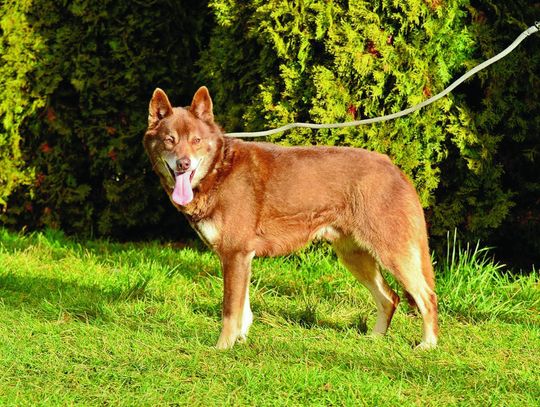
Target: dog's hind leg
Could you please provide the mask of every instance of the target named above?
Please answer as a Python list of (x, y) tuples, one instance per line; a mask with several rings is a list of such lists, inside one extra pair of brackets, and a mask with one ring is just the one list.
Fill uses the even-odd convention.
[(389, 286), (380, 272), (378, 264), (374, 257), (367, 251), (359, 247), (352, 239), (345, 238), (334, 242), (333, 246), (340, 260), (344, 265), (371, 293), (375, 301), (377, 309), (377, 319), (373, 330), (373, 334), (378, 335), (384, 335), (389, 327), (392, 318), (399, 301), (399, 297)]
[(427, 242), (415, 243), (408, 246), (408, 250), (402, 250), (400, 255), (396, 250), (391, 257), (383, 260), (383, 263), (396, 278), (413, 299), (417, 306), (423, 318), (423, 340), (417, 347), (421, 349), (428, 349), (433, 348), (437, 345), (438, 327), (437, 297), (434, 291), (434, 278), (430, 255), (427, 246)]
[(219, 349), (228, 349), (232, 347), (237, 340), (245, 340), (252, 321), (252, 315), (249, 300), (249, 283), (251, 271), (251, 262), (254, 256), (254, 252), (248, 253), (237, 252), (232, 254), (222, 255), (220, 257), (224, 282), (223, 313), (223, 325), (221, 333), (216, 346)]

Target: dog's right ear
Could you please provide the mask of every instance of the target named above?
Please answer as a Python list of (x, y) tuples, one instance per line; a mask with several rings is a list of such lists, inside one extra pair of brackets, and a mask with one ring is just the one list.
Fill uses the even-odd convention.
[(159, 121), (173, 113), (173, 109), (165, 92), (161, 88), (156, 88), (154, 92), (151, 100), (149, 105), (148, 126), (151, 127), (155, 126)]
[(213, 122), (214, 118), (213, 113), (213, 103), (208, 90), (206, 86), (201, 86), (196, 92), (189, 110), (200, 119), (207, 122)]

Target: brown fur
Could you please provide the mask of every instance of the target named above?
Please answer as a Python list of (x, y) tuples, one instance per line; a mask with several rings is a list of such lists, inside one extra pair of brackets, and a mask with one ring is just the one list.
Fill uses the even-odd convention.
[(206, 87), (197, 90), (190, 108), (172, 108), (165, 93), (158, 89), (154, 92), (149, 109), (149, 126), (144, 138), (144, 145), (165, 190), (171, 196), (174, 186), (173, 169), (161, 159), (169, 156), (169, 163), (184, 156), (200, 163), (192, 181), (194, 199), (184, 206), (173, 203), (188, 219), (195, 229), (220, 258), (224, 276), (223, 329), (218, 344), (218, 348), (229, 348), (238, 340), (244, 339), (252, 319), (247, 296), (252, 256), (281, 256), (302, 247), (315, 238), (324, 238), (333, 244), (342, 262), (373, 294), (378, 310), (375, 333), (384, 335), (400, 298), (384, 281), (380, 269), (385, 269), (394, 275), (417, 304), (424, 319), (424, 339), (421, 346), (427, 348), (435, 346), (437, 337), (437, 305), (424, 216), (415, 190), (403, 173), (384, 155), (362, 149), (330, 147), (284, 147), (266, 143), (248, 142), (225, 137), (213, 118), (211, 98)]

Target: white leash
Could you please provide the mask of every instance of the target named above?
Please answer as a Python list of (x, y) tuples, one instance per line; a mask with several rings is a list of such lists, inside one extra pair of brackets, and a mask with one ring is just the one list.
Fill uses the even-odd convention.
[(374, 118), (347, 122), (326, 124), (300, 123), (292, 123), (277, 128), (264, 131), (250, 132), (242, 132), (226, 133), (225, 136), (230, 137), (244, 138), (253, 137), (262, 137), (286, 131), (298, 127), (302, 128), (321, 129), (350, 127), (390, 120), (407, 115), (428, 105), (447, 95), (449, 93), (464, 81), (486, 67), (503, 58), (511, 52), (528, 36), (540, 30), (540, 21), (536, 21), (534, 25), (530, 27), (518, 36), (511, 45), (498, 54), (473, 68), (455, 81), (444, 90), (428, 99), (412, 107), (406, 109), (399, 112)]

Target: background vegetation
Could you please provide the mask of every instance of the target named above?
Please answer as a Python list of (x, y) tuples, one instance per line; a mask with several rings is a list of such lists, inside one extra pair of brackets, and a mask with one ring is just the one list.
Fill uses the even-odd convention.
[(1, 150), (2, 176), (9, 180), (0, 186), (0, 197), (5, 211), (1, 219), (8, 224), (33, 228), (47, 226), (85, 235), (134, 236), (149, 228), (155, 232), (179, 226), (179, 218), (159, 189), (142, 148), (142, 135), (146, 130), (149, 98), (156, 85), (167, 89), (174, 101), (194, 92), (196, 84), (191, 80), (208, 12), (204, 1), (157, 1), (151, 2), (99, 1), (7, 0), (1, 7), (1, 29), (0, 114), (3, 118), (0, 131), (4, 145)]
[[(404, 108), (435, 94), (468, 69), (504, 48), (540, 15), (540, 3), (523, 0), (500, 2), (488, 0), (427, 0), (355, 2), (313, 0), (295, 1), (176, 1), (156, 0), (151, 2), (99, 1), (5, 0), (0, 8), (0, 188), (1, 222), (12, 227), (33, 229), (48, 226), (87, 236), (109, 236), (117, 238), (178, 237), (189, 232), (163, 195), (142, 151), (141, 140), (145, 128), (149, 96), (156, 86), (166, 89), (175, 105), (187, 105), (196, 86), (206, 84), (213, 94), (217, 116), (227, 130), (261, 129), (292, 121), (330, 122), (377, 116)], [(382, 125), (335, 131), (296, 131), (271, 139), (286, 144), (323, 144), (360, 146), (385, 152), (414, 180), (428, 214), (433, 245), (442, 248), (446, 231), (457, 227), (467, 240), (481, 239), (497, 246), (502, 259), (522, 268), (540, 262), (540, 182), (538, 176), (540, 120), (539, 40), (535, 35), (506, 59), (485, 71), (447, 98), (415, 115)]]
[[(540, 12), (540, 4), (526, 1), (504, 2), (456, 0), (440, 1), (409, 1), (337, 2), (315, 1), (295, 2), (271, 0), (246, 2), (210, 2), (218, 20), (209, 47), (202, 55), (202, 76), (213, 90), (225, 128), (260, 129), (296, 121), (334, 122), (373, 117), (398, 111), (415, 104), (440, 91), (459, 75), (503, 49), (524, 29), (530, 26)], [(404, 119), (370, 126), (326, 131), (296, 130), (272, 139), (288, 144), (326, 144), (359, 146), (387, 153), (414, 181), (428, 213), (431, 235), (439, 249), (447, 231), (457, 227), (467, 240), (484, 239), (502, 248), (500, 254), (517, 265), (539, 260), (540, 206), (538, 155), (540, 123), (540, 69), (539, 40), (533, 37), (517, 54), (488, 70), (448, 97)]]

